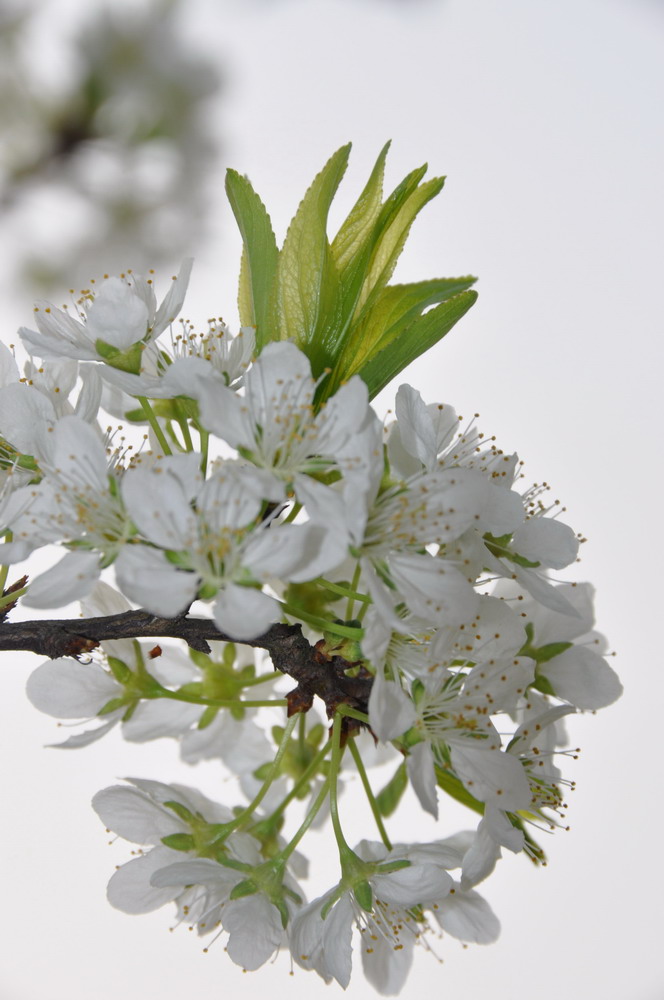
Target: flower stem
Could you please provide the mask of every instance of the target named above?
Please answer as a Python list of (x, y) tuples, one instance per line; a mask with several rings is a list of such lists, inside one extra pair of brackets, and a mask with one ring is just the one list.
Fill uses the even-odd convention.
[(263, 784), (257, 794), (247, 807), (236, 819), (235, 828), (239, 827), (248, 817), (250, 817), (263, 799), (279, 772), (282, 759), (286, 751), (293, 731), (298, 720), (296, 714), (288, 720), (275, 757), (268, 774)]
[(290, 791), (284, 798), (271, 815), (269, 819), (274, 819), (285, 810), (292, 800), (297, 797), (301, 789), (318, 770), (320, 765), (327, 755), (332, 744), (332, 740), (328, 740), (324, 746), (308, 765)]
[(181, 429), (186, 449), (189, 452), (194, 452), (194, 447), (190, 432), (187, 418), (183, 411), (182, 405), (176, 400), (176, 411), (178, 415), (178, 422)]
[(362, 638), (363, 633), (361, 629), (345, 626), (334, 622), (311, 614), (286, 602), (282, 602), (281, 606), (286, 614), (299, 619), (314, 627), (342, 637), (359, 640)]
[(392, 845), (385, 829), (377, 802), (369, 783), (368, 777), (359, 751), (356, 745), (354, 737), (349, 742), (350, 751), (358, 770), (370, 806), (383, 843), (388, 850), (392, 850)]
[(147, 419), (157, 438), (163, 450), (165, 455), (171, 455), (172, 451), (160, 426), (148, 399), (143, 396), (139, 396), (138, 399), (142, 407)]
[(166, 689), (162, 689), (155, 697), (161, 697), (188, 703), (227, 708), (241, 707), (242, 708), (275, 707), (287, 707), (287, 699), (246, 700), (242, 699), (217, 699), (207, 698), (193, 694), (170, 691)]
[[(9, 569), (9, 564), (0, 566), (0, 594), (4, 593), (4, 588), (7, 580)], [(7, 543), (11, 542), (13, 539), (13, 532), (9, 530), (2, 535), (3, 540)]]
[(349, 593), (346, 611), (346, 619), (350, 621), (353, 617), (354, 604), (355, 600), (371, 600), (363, 595), (357, 594), (357, 588), (359, 583), (361, 570), (359, 560), (356, 565), (353, 577), (351, 583), (351, 593)]
[(338, 775), (343, 754), (341, 746), (341, 731), (342, 715), (337, 711), (334, 717), (332, 739), (332, 751), (330, 771), (330, 787), (329, 791), (331, 819), (336, 839), (342, 856), (346, 853), (353, 853), (346, 841), (341, 826), (338, 811)]
[(318, 813), (328, 795), (330, 786), (330, 780), (328, 777), (325, 781), (309, 810), (303, 822), (293, 837), (280, 853), (280, 857), (285, 861), (289, 858), (308, 829)]

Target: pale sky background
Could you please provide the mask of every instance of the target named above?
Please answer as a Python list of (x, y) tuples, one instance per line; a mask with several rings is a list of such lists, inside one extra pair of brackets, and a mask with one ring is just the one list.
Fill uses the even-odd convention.
[[(661, 1000), (664, 996), (661, 736), (662, 672), (660, 554), (662, 311), (664, 4), (649, 0), (429, 0), (402, 3), (367, 0), (189, 0), (184, 31), (227, 69), (228, 85), (210, 128), (224, 136), (224, 162), (248, 174), (269, 208), (280, 238), (310, 180), (336, 148), (350, 139), (355, 145), (338, 203), (348, 210), (386, 138), (393, 138), (386, 182), (393, 187), (410, 169), (428, 160), (431, 175), (447, 174), (446, 190), (421, 214), (397, 274), (399, 280), (478, 273), (480, 301), (443, 342), (406, 373), (428, 401), (447, 401), (465, 416), (480, 411), (482, 428), (525, 460), (528, 479), (551, 482), (574, 528), (588, 535), (578, 576), (597, 586), (598, 627), (609, 635), (626, 691), (623, 701), (597, 715), (575, 719), (570, 729), (583, 754), (564, 769), (579, 785), (570, 799), (571, 832), (544, 838), (551, 864), (537, 871), (521, 856), (508, 856), (482, 889), (504, 924), (496, 945), (464, 949), (452, 938), (437, 945), (443, 964), (421, 952), (402, 996), (511, 1000), (530, 993), (540, 1000)], [(1, 812), (0, 1000), (179, 1000), (187, 996), (336, 998), (342, 991), (299, 969), (291, 979), (286, 955), (256, 974), (242, 974), (216, 945), (207, 956), (185, 927), (169, 934), (170, 911), (133, 919), (109, 908), (103, 891), (114, 866), (130, 857), (127, 844), (112, 847), (89, 803), (94, 792), (126, 774), (192, 783), (218, 795), (219, 770), (213, 765), (193, 770), (179, 765), (171, 743), (133, 746), (114, 738), (74, 754), (42, 749), (57, 737), (53, 721), (30, 707), (22, 690), (37, 657), (5, 654), (0, 708)], [(211, 207), (213, 236), (198, 252), (187, 315), (199, 322), (216, 313), (235, 325), (235, 282), (240, 247), (219, 175), (219, 199)], [(397, 838), (435, 837), (458, 829), (457, 812), (443, 808), (439, 830), (421, 826), (417, 810), (394, 826)], [(53, 0), (40, 59), (73, 19), (74, 3)], [(9, 341), (18, 322), (30, 322), (31, 301), (8, 301)], [(346, 996), (374, 996), (358, 969)]]

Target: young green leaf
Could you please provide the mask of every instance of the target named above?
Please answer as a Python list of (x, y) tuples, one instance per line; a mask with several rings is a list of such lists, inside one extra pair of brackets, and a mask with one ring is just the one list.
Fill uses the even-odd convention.
[(477, 298), (477, 293), (470, 289), (442, 303), (418, 318), (394, 340), (385, 346), (365, 364), (359, 373), (368, 386), (371, 399), (379, 392), (409, 364), (439, 341), (473, 305)]
[(276, 305), (280, 339), (292, 339), (309, 357), (316, 378), (331, 361), (331, 352), (339, 317), (339, 278), (327, 235), (327, 218), (331, 202), (346, 169), (350, 148), (350, 143), (335, 153), (315, 179), (305, 195), (289, 228), (278, 262)]
[(340, 228), (332, 244), (332, 251), (340, 278), (343, 282), (347, 276), (348, 269), (363, 247), (374, 228), (382, 207), (382, 189), (386, 157), (390, 144), (389, 140), (381, 151), (368, 181), (352, 210)]
[(358, 371), (381, 350), (399, 337), (429, 307), (444, 302), (469, 288), (476, 279), (470, 276), (460, 278), (434, 279), (410, 284), (388, 286), (382, 290), (371, 309), (366, 312), (362, 321), (354, 326), (338, 362), (338, 371), (341, 378), (346, 379)]
[(241, 268), (239, 298), (241, 323), (256, 326), (256, 344), (259, 351), (271, 338), (272, 305), (279, 252), (269, 216), (262, 202), (247, 179), (234, 170), (228, 169), (226, 176), (226, 192), (242, 235), (244, 245), (243, 264)]

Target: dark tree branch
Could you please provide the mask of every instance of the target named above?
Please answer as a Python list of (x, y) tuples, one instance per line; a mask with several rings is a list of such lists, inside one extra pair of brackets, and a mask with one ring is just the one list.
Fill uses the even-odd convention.
[[(28, 650), (51, 658), (80, 656), (90, 652), (103, 640), (145, 638), (176, 638), (184, 640), (192, 649), (206, 653), (210, 651), (209, 641), (235, 641), (219, 630), (211, 619), (180, 617), (172, 619), (161, 618), (140, 609), (109, 616), (84, 619), (44, 620), (0, 624), (0, 651)], [(372, 681), (371, 675), (362, 668), (358, 676), (350, 678), (346, 673), (350, 664), (339, 656), (330, 657), (322, 650), (310, 644), (302, 634), (300, 625), (274, 624), (262, 635), (254, 639), (241, 641), (246, 645), (265, 649), (270, 655), (275, 668), (296, 681), (297, 687), (288, 695), (289, 715), (309, 710), (316, 695), (322, 699), (329, 717), (342, 704), (366, 713)], [(349, 728), (358, 728), (352, 720), (346, 720)]]

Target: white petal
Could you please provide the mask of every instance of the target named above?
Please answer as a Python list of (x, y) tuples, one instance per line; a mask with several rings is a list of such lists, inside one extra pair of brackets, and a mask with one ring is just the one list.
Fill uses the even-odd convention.
[(438, 818), (437, 784), (435, 775), (433, 754), (430, 744), (425, 741), (412, 747), (406, 760), (407, 769), (410, 782), (422, 808), (436, 819)]
[(569, 526), (553, 518), (535, 517), (527, 520), (513, 533), (512, 546), (516, 552), (530, 561), (539, 562), (546, 567), (561, 569), (572, 563), (578, 554), (579, 540)]
[(255, 638), (265, 633), (272, 623), (280, 619), (281, 612), (279, 603), (273, 598), (255, 589), (230, 583), (219, 593), (213, 609), (214, 619), (220, 631), (232, 639), (241, 640)]
[[(187, 463), (183, 470), (165, 458), (150, 468), (139, 467), (128, 471), (122, 479), (122, 495), (129, 514), (143, 536), (154, 544), (165, 549), (180, 551), (193, 549), (196, 536), (196, 518), (190, 504), (192, 484), (198, 471), (198, 456), (192, 454), (194, 465)], [(185, 475), (191, 472), (189, 478), (185, 480)]]
[(320, 454), (334, 456), (342, 448), (351, 436), (355, 434), (364, 421), (368, 407), (368, 388), (360, 376), (353, 376), (350, 380), (339, 388), (334, 396), (328, 400), (316, 419), (318, 434), (317, 438)]
[(43, 426), (47, 428), (54, 426), (56, 415), (52, 403), (39, 391), (22, 383), (15, 383), (0, 389), (0, 434), (18, 450), (27, 455), (35, 455), (38, 450), (37, 430)]
[(226, 950), (231, 960), (243, 968), (252, 971), (264, 964), (274, 953), (282, 942), (284, 935), (279, 912), (262, 894), (256, 894), (251, 896), (231, 901), (223, 911), (223, 926), (230, 934)]
[(373, 682), (369, 699), (369, 717), (371, 728), (379, 739), (387, 741), (397, 738), (413, 725), (417, 717), (415, 708), (411, 700), (396, 683), (386, 680), (383, 674), (380, 670)]
[(407, 868), (400, 869), (385, 875), (378, 874), (372, 878), (372, 882), (377, 899), (408, 908), (418, 903), (425, 903), (429, 901), (438, 901), (447, 895), (453, 885), (453, 881), (447, 872), (433, 864), (412, 864)]
[(61, 607), (86, 596), (90, 593), (99, 577), (100, 571), (98, 554), (94, 552), (73, 551), (69, 553), (56, 565), (40, 575), (30, 583), (28, 592), (22, 600), (23, 604), (31, 607), (44, 608)]
[(478, 827), (477, 833), (471, 846), (463, 857), (461, 885), (463, 889), (468, 889), (482, 881), (492, 873), (497, 862), (502, 856), (500, 846), (491, 835), (485, 824), (481, 821)]
[(420, 394), (408, 384), (402, 384), (397, 391), (395, 403), (395, 412), (397, 417), (401, 440), (404, 447), (411, 455), (416, 456), (424, 467), (430, 470), (435, 463), (437, 455), (436, 436), (431, 415)]
[(49, 745), (52, 749), (78, 749), (90, 745), (99, 740), (115, 726), (120, 720), (122, 714), (122, 710), (118, 710), (104, 717), (108, 720), (103, 724), (96, 727), (71, 736), (63, 742)]
[(112, 906), (126, 913), (133, 914), (142, 914), (150, 912), (172, 901), (181, 891), (180, 887), (154, 887), (151, 883), (152, 874), (166, 865), (179, 853), (164, 847), (158, 847), (146, 854), (131, 861), (120, 867), (110, 879), (107, 889), (107, 897)]
[(622, 695), (623, 688), (617, 674), (606, 662), (604, 658), (585, 646), (576, 645), (541, 666), (541, 671), (550, 682), (557, 696), (584, 710), (598, 709), (613, 703)]
[(118, 586), (130, 599), (155, 615), (171, 619), (182, 613), (188, 608), (195, 598), (200, 580), (196, 574), (179, 570), (168, 561), (162, 552), (148, 547), (135, 545), (125, 547), (114, 564)]
[(156, 314), (153, 326), (152, 337), (157, 337), (180, 313), (186, 294), (193, 264), (193, 258), (184, 258), (179, 273), (172, 281), (171, 285)]
[(473, 890), (462, 891), (459, 887), (455, 892), (448, 895), (433, 913), (443, 930), (462, 941), (480, 944), (492, 943), (498, 938), (500, 931), (500, 923), (487, 902), (481, 895)]
[(125, 351), (146, 336), (149, 316), (146, 305), (121, 278), (111, 277), (104, 282), (96, 296), (87, 314), (87, 334), (93, 345), (99, 339), (121, 351)]
[(153, 801), (143, 792), (136, 788), (121, 786), (112, 786), (99, 792), (93, 797), (92, 805), (106, 827), (125, 839), (138, 844), (159, 844), (162, 837), (185, 830), (185, 826), (175, 813)]
[(144, 701), (140, 703), (129, 719), (122, 727), (122, 732), (125, 739), (135, 742), (142, 742), (165, 737), (178, 737), (189, 730), (202, 714), (203, 707), (164, 699), (157, 699), (153, 701)]
[(453, 767), (468, 790), (480, 801), (493, 803), (505, 810), (527, 809), (531, 802), (530, 786), (525, 771), (516, 757), (499, 750), (488, 750), (476, 749), (467, 745), (471, 741), (466, 741), (462, 747), (458, 742), (451, 745), (451, 754)]
[[(393, 996), (399, 993), (406, 982), (412, 963), (415, 940), (411, 931), (407, 928), (403, 935), (396, 934), (390, 921), (391, 915), (388, 910), (387, 921), (382, 919), (378, 920), (374, 917), (374, 933), (376, 939), (371, 941), (371, 949), (364, 943), (367, 939), (365, 935), (361, 952), (363, 972), (366, 978), (376, 991), (385, 996)], [(395, 915), (391, 918), (395, 923), (401, 915)], [(396, 947), (395, 941), (399, 942), (400, 947)]]
[(468, 582), (456, 568), (433, 556), (396, 552), (390, 555), (388, 562), (391, 575), (398, 590), (412, 612), (428, 621), (440, 625), (458, 625), (470, 619), (476, 610), (479, 598)]
[(345, 989), (350, 981), (352, 965), (352, 924), (353, 916), (352, 905), (346, 893), (335, 905), (327, 915), (324, 924), (324, 952), (326, 966), (333, 978)]
[(242, 873), (223, 866), (210, 859), (198, 858), (194, 860), (176, 862), (161, 868), (154, 873), (150, 880), (152, 886), (159, 887), (175, 886), (182, 888), (188, 885), (198, 884), (213, 887), (217, 890), (222, 890), (226, 889), (229, 893), (233, 886), (244, 878)]
[(84, 664), (70, 658), (59, 658), (44, 663), (33, 672), (28, 679), (26, 687), (27, 696), (33, 705), (41, 711), (59, 718), (74, 718), (81, 719), (95, 716), (106, 703), (121, 694), (122, 688), (114, 678), (96, 663)]

